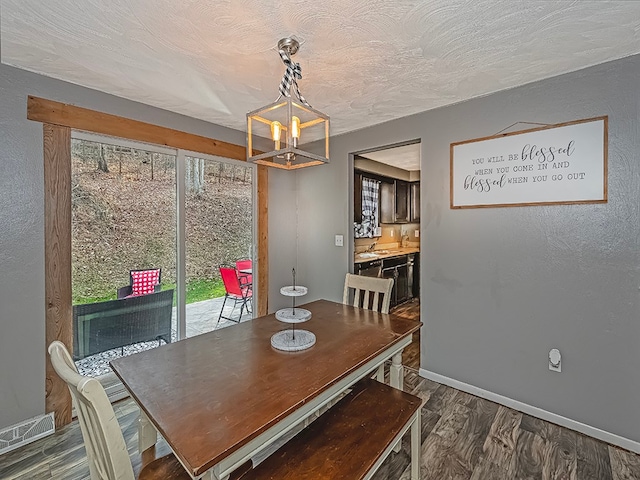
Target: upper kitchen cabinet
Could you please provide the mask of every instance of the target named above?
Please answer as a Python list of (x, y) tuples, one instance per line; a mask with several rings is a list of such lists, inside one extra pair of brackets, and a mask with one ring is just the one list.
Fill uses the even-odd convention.
[(420, 223), (420, 181), (410, 183), (410, 223)]
[(395, 223), (405, 223), (409, 222), (409, 204), (410, 206), (409, 197), (409, 183), (401, 180), (395, 180)]
[[(380, 195), (381, 199), (381, 223), (385, 224), (404, 223), (413, 222), (415, 217), (419, 220), (419, 210), (416, 217), (413, 216), (413, 212), (412, 205), (413, 201), (412, 194), (415, 188), (409, 187), (413, 185), (404, 180), (392, 179), (387, 179), (381, 183)], [(417, 189), (419, 195), (419, 185)], [(419, 196), (417, 202), (419, 203)]]
[(362, 223), (362, 173), (355, 171), (354, 174), (354, 222), (358, 223)]
[(380, 188), (380, 210), (381, 214), (380, 219), (380, 223), (386, 224), (395, 223), (395, 208), (396, 203), (395, 196), (395, 181), (388, 179), (382, 182)]

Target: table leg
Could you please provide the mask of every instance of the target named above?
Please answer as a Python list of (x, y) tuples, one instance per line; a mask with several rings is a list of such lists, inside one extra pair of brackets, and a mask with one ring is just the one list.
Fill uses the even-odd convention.
[(141, 453), (152, 446), (156, 444), (157, 440), (157, 431), (144, 412), (141, 409), (138, 421), (138, 444), (139, 452)]
[(402, 355), (402, 351), (393, 355), (392, 360), (392, 364), (390, 368), (390, 385), (398, 389), (403, 390), (403, 374)]
[(421, 413), (420, 409), (416, 413), (416, 418), (411, 427), (411, 480), (420, 480), (421, 447)]
[[(403, 388), (403, 374), (402, 355), (402, 351), (401, 351), (392, 356), (392, 364), (390, 368), (390, 385), (395, 388), (402, 390)], [(401, 448), (401, 440), (394, 446), (394, 452), (396, 453), (400, 452)]]

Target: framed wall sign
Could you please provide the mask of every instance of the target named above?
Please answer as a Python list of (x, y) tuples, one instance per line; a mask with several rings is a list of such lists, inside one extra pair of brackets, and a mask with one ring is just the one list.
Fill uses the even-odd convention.
[(451, 209), (583, 203), (607, 203), (607, 174), (608, 116), (599, 117), (454, 143), (450, 147), (450, 205)]

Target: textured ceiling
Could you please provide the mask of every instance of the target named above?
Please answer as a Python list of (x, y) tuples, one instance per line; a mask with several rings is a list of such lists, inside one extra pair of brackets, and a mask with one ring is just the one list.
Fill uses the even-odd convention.
[(398, 147), (388, 148), (366, 153), (360, 153), (359, 156), (382, 163), (390, 165), (409, 171), (415, 171), (420, 170), (420, 143), (409, 144)]
[(294, 59), (302, 65), (301, 91), (311, 105), (331, 116), (333, 134), (342, 133), (640, 52), (640, 1), (454, 0), (277, 0), (180, 0), (1, 0), (1, 58), (4, 63), (244, 131), (246, 113), (274, 100), (284, 68), (274, 46), (280, 38), (294, 34), (303, 45)]

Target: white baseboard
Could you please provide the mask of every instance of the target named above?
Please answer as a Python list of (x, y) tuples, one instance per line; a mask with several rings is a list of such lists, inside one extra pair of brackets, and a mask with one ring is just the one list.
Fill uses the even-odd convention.
[(494, 402), (519, 411), (540, 419), (574, 430), (607, 443), (618, 446), (624, 449), (640, 454), (640, 443), (577, 421), (555, 414), (539, 408), (477, 387), (427, 370), (420, 368), (419, 372), (420, 376)]

